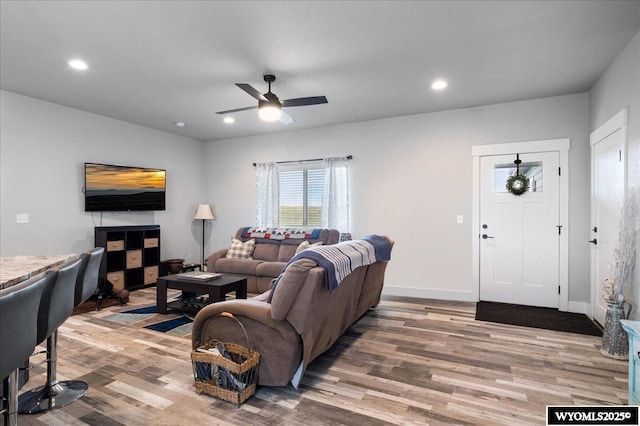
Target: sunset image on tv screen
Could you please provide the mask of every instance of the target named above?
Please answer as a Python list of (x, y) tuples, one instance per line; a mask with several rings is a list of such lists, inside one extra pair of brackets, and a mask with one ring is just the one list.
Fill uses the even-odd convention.
[(161, 169), (130, 167), (85, 163), (85, 211), (117, 211), (140, 210), (164, 210), (165, 204), (166, 171)]

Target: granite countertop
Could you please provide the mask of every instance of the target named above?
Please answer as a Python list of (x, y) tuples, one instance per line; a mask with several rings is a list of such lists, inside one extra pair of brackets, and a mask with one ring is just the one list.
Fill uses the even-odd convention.
[(0, 257), (0, 289), (6, 288), (26, 280), (51, 268), (61, 265), (61, 264), (78, 256), (74, 254), (59, 254), (55, 255), (25, 255), (5, 257)]

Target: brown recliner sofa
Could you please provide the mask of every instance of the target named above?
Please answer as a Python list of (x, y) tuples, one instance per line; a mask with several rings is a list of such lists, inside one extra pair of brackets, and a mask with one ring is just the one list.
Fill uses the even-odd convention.
[[(249, 299), (240, 299), (214, 303), (203, 308), (195, 318), (192, 331), (192, 344), (194, 349), (213, 339), (247, 346), (245, 335), (235, 320), (218, 315), (223, 312), (230, 312), (241, 322), (246, 331), (250, 346), (261, 353), (261, 357), (258, 384), (270, 386), (284, 386), (294, 379), (298, 380), (309, 363), (332, 346), (341, 335), (370, 308), (379, 303), (387, 262), (379, 261), (356, 269), (344, 278), (335, 290), (329, 291), (325, 282), (325, 270), (309, 259), (300, 259), (290, 264), (283, 274), (273, 292), (269, 291)], [(387, 238), (392, 248), (393, 242)], [(267, 302), (271, 295), (271, 303)]]
[(341, 233), (335, 229), (324, 229), (312, 230), (311, 238), (298, 238), (282, 239), (254, 237), (250, 232), (252, 228), (248, 227), (238, 228), (234, 238), (245, 242), (255, 238), (256, 245), (251, 259), (230, 259), (226, 257), (228, 249), (219, 250), (210, 255), (205, 261), (207, 271), (247, 276), (247, 293), (262, 293), (270, 289), (271, 283), (282, 271), (287, 262), (293, 257), (298, 246), (304, 241), (314, 244), (321, 241), (324, 246), (338, 243)]

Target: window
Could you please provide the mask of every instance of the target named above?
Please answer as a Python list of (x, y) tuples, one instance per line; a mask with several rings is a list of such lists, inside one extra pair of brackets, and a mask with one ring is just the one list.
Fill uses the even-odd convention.
[[(542, 162), (523, 162), (520, 166), (520, 173), (530, 179), (530, 185), (529, 192), (543, 192), (543, 183), (542, 176), (543, 166)], [(512, 175), (516, 173), (516, 168), (511, 162), (506, 164), (498, 164), (494, 166), (494, 193), (504, 193), (508, 192), (505, 185), (507, 179)]]
[(294, 167), (288, 166), (279, 168), (279, 227), (322, 227), (323, 177), (324, 173), (320, 164), (309, 164), (304, 167), (298, 165)]
[(334, 228), (344, 233), (350, 232), (349, 219), (350, 214), (349, 203), (349, 161), (352, 157), (334, 157), (321, 160), (304, 161), (284, 164), (271, 163), (256, 163), (256, 227), (313, 227)]

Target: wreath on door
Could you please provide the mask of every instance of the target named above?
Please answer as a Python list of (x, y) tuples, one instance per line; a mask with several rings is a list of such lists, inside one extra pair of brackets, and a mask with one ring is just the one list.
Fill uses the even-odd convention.
[(516, 173), (507, 178), (505, 188), (511, 193), (517, 196), (519, 196), (528, 191), (530, 187), (530, 180), (525, 175), (520, 174), (519, 167), (522, 161), (519, 158), (519, 154), (517, 154), (517, 158), (514, 162), (516, 165)]

